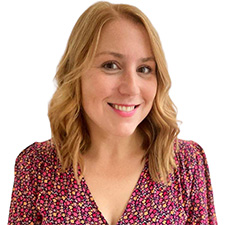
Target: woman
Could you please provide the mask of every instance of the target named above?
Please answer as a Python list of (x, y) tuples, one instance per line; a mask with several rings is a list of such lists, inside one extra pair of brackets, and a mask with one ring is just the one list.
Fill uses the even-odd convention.
[(175, 108), (168, 94), (171, 82), (168, 73), (164, 56), (158, 35), (146, 16), (139, 10), (133, 6), (100, 2), (93, 5), (84, 12), (78, 20), (73, 29), (65, 52), (59, 64), (56, 76), (58, 86), (49, 106), (49, 116), (52, 133), (52, 139), (41, 143), (34, 143), (23, 151), (17, 158), (15, 169), (15, 179), (8, 224), (168, 224), (217, 224), (208, 167), (204, 152), (198, 144), (192, 141), (177, 140), (179, 129), (177, 124)]

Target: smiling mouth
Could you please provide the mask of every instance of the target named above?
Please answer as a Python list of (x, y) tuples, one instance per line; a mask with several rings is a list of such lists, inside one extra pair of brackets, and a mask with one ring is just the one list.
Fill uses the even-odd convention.
[(110, 103), (108, 103), (111, 107), (117, 110), (125, 112), (131, 112), (132, 111), (140, 105), (121, 105)]

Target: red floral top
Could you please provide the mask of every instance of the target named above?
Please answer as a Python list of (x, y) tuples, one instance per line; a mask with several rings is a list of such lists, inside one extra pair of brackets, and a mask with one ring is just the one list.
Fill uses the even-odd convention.
[[(8, 224), (19, 225), (34, 225), (39, 224), (46, 225), (61, 224), (83, 224), (87, 225), (96, 224), (108, 224), (103, 215), (98, 208), (89, 190), (84, 178), (82, 178), (80, 186), (75, 180), (72, 167), (63, 173), (60, 173), (60, 165), (56, 155), (56, 151), (50, 140), (40, 143), (34, 143), (23, 151), (17, 158), (15, 166), (15, 178), (11, 202)], [(213, 199), (213, 195), (207, 162), (203, 149), (196, 142), (179, 140), (180, 151), (175, 153), (175, 157), (177, 164), (177, 168), (171, 176), (172, 185), (167, 186), (153, 181), (149, 175), (147, 160), (127, 205), (125, 210), (116, 225), (142, 225), (153, 224), (157, 225), (170, 224), (178, 225), (199, 224), (204, 225), (213, 224), (217, 224)]]

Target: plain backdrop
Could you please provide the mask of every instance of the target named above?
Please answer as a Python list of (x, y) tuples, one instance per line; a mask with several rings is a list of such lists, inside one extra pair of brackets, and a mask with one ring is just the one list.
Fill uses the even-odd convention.
[[(54, 0), (18, 1), (6, 0), (0, 2), (0, 116), (0, 133), (1, 148), (0, 169), (1, 173), (0, 220), (1, 225), (7, 223), (9, 209), (13, 184), (15, 159), (24, 148), (36, 141), (44, 141), (51, 137), (50, 127), (47, 115), (48, 103), (55, 89), (53, 80), (57, 65), (65, 49), (69, 35), (77, 19), (87, 7), (96, 1)], [(168, 64), (169, 71), (172, 81), (171, 96), (178, 109), (178, 119), (182, 121), (180, 138), (195, 141), (201, 145), (205, 151), (208, 161), (214, 193), (215, 205), (219, 224), (225, 224), (224, 213), (224, 174), (225, 168), (224, 156), (225, 146), (224, 142), (225, 114), (224, 100), (225, 96), (225, 62), (225, 12), (224, 0), (208, 0), (151, 0), (141, 1), (123, 0), (119, 1), (113, 0), (112, 3), (125, 3), (132, 4), (140, 8), (149, 18), (159, 33)]]

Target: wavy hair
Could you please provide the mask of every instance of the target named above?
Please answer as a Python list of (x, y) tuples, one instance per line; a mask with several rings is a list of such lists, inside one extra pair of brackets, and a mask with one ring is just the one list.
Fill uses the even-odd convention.
[(121, 18), (126, 18), (143, 25), (148, 34), (152, 50), (156, 63), (157, 91), (155, 99), (151, 110), (147, 116), (138, 126), (138, 128), (142, 134), (143, 138), (142, 146), (146, 153), (144, 158), (148, 156), (149, 162), (149, 172), (153, 180), (157, 182), (160, 181), (167, 182), (169, 175), (176, 166), (174, 158), (174, 146), (179, 130), (176, 117), (176, 108), (169, 96), (169, 90), (171, 86), (171, 82), (165, 58), (159, 37), (153, 26), (145, 14), (136, 7), (124, 4), (113, 4), (106, 2), (97, 2), (91, 6), (80, 16), (73, 29), (69, 38), (66, 49), (59, 63), (55, 77), (57, 88), (49, 104), (48, 114), (50, 122), (52, 135), (52, 140), (56, 148), (58, 157), (61, 163), (63, 171), (73, 165), (75, 177), (79, 183), (80, 179), (78, 172), (78, 165), (81, 170), (81, 175), (84, 168), (82, 155), (91, 146), (91, 141), (87, 124), (84, 117), (84, 112), (81, 104), (82, 100), (81, 89), (81, 77), (85, 70), (87, 70), (91, 64), (96, 52), (102, 28), (107, 22)]

